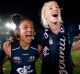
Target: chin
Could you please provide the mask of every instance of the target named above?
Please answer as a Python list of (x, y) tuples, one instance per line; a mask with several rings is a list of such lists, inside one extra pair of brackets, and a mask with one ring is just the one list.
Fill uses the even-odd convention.
[(53, 23), (58, 22), (58, 20), (52, 20)]
[(59, 19), (57, 18), (53, 18), (49, 21), (54, 22), (58, 22)]
[(26, 40), (27, 43), (31, 43), (33, 41), (31, 40)]

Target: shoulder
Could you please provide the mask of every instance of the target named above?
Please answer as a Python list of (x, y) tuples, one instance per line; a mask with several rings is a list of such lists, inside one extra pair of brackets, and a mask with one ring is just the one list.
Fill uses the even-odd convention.
[(44, 28), (39, 30), (38, 31), (36, 35), (36, 38), (38, 42), (38, 44), (44, 44), (46, 39), (47, 39), (49, 35), (47, 34), (49, 34), (47, 30), (46, 32), (46, 28), (45, 30)]

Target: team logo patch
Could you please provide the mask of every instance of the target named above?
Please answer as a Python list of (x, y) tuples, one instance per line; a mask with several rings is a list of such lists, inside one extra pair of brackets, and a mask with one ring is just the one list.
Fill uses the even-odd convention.
[(18, 56), (14, 56), (13, 59), (14, 62), (18, 64), (19, 63), (21, 63), (21, 58)]
[(46, 58), (47, 55), (49, 55), (49, 51), (48, 47), (45, 47), (43, 50), (43, 54)]
[(49, 40), (49, 44), (53, 44), (53, 41), (51, 37)]
[(19, 74), (29, 74), (33, 72), (32, 68), (31, 70), (31, 65), (27, 66), (23, 66), (22, 68), (18, 68), (17, 71)]

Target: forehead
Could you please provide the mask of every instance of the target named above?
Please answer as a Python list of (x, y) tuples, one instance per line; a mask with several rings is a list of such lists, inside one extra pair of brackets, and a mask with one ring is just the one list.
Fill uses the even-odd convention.
[(57, 7), (55, 6), (59, 7), (57, 3), (58, 2), (52, 1), (50, 2), (49, 2), (45, 4), (46, 8), (49, 7), (53, 7), (51, 6)]
[(26, 20), (22, 20), (20, 24), (20, 26), (33, 26), (33, 22), (30, 20), (24, 19)]

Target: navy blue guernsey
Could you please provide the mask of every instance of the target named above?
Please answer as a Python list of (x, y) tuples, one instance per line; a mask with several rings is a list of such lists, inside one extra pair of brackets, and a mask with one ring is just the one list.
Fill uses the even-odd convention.
[(62, 25), (61, 28), (61, 32), (57, 34), (57, 35), (53, 33), (48, 29), (41, 30), (38, 34), (38, 39), (39, 43), (43, 45), (44, 46), (43, 53), (42, 65), (41, 70), (41, 74), (72, 74), (73, 67), (71, 55), (71, 46), (73, 42), (74, 37), (76, 32), (78, 32), (77, 35), (79, 33), (78, 29), (79, 30), (78, 26), (77, 28), (73, 25), (69, 25), (71, 26), (67, 26), (65, 29)]
[(10, 59), (11, 65), (11, 74), (36, 74), (35, 66), (35, 62), (38, 58), (38, 51), (37, 47), (38, 49), (38, 44), (35, 44), (37, 43), (33, 41), (28, 50), (23, 50), (21, 46), (20, 47), (19, 43), (13, 42), (11, 45), (12, 48), (10, 49), (12, 49), (11, 54), (11, 61)]

